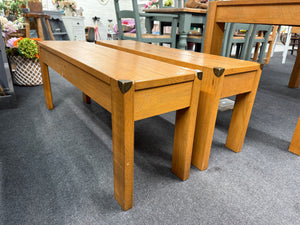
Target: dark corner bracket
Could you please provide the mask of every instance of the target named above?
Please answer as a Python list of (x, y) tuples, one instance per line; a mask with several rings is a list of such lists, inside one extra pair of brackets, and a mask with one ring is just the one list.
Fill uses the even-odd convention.
[(131, 87), (133, 83), (133, 81), (129, 80), (118, 80), (118, 85), (120, 90), (123, 94), (127, 92), (129, 90), (130, 90)]
[(218, 77), (222, 76), (225, 70), (225, 68), (219, 67), (214, 67), (213, 70), (214, 74)]
[(260, 69), (263, 70), (264, 66), (264, 64), (262, 62), (260, 65)]
[(200, 70), (195, 70), (197, 76), (199, 80), (202, 80), (203, 76), (203, 72)]

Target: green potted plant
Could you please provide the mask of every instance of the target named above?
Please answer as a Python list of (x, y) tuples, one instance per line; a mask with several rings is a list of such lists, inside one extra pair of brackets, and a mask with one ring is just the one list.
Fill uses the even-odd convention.
[(28, 86), (32, 86), (41, 85), (42, 83), (41, 71), (39, 61), (38, 49), (37, 42), (42, 40), (35, 38), (12, 38), (7, 41), (6, 46), (7, 48), (6, 52), (11, 62), (15, 66), (12, 66), (13, 70), (13, 79), (15, 84), (19, 85)]
[(0, 2), (0, 10), (3, 10), (5, 15), (8, 19), (9, 20), (13, 21), (22, 16), (22, 8), (26, 8), (27, 2), (27, 0), (2, 0), (4, 1)]

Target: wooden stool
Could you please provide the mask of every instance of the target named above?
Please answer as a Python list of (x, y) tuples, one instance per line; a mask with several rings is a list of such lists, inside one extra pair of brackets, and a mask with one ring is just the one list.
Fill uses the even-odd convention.
[(22, 15), (25, 17), (26, 29), (26, 37), (30, 38), (30, 22), (29, 18), (34, 18), (37, 27), (36, 28), (37, 34), (40, 39), (44, 40), (43, 29), (42, 27), (41, 18), (44, 18), (45, 20), (46, 25), (50, 35), (51, 39), (51, 40), (55, 40), (53, 34), (48, 20), (50, 17), (50, 16), (43, 13), (38, 13), (33, 12), (29, 13), (26, 13)]

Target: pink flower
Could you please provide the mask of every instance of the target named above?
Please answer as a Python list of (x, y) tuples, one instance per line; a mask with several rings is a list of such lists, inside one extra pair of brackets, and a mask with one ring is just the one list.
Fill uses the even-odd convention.
[(148, 4), (150, 7), (152, 4), (151, 0)]
[(13, 43), (17, 40), (19, 39), (17, 38), (13, 37), (15, 38), (9, 38), (11, 39), (7, 40), (6, 47), (13, 48), (14, 47)]
[(152, 0), (153, 4), (154, 3), (158, 2), (158, 0)]
[(146, 3), (145, 8), (145, 9), (149, 7), (148, 6)]

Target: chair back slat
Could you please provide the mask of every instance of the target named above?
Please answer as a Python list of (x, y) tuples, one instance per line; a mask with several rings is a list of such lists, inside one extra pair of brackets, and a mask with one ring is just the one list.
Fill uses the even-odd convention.
[[(250, 40), (249, 41), (249, 45), (246, 57), (246, 60), (250, 60), (251, 58), (252, 53), (252, 49), (256, 43), (261, 43), (260, 50), (259, 48), (258, 62), (263, 63), (264, 57), (266, 53), (266, 50), (268, 42), (269, 37), (273, 29), (273, 26), (271, 25), (267, 25), (255, 24), (253, 28), (253, 29)], [(258, 32), (260, 32), (262, 36), (259, 36)]]
[(124, 10), (119, 12), (119, 17), (122, 18), (134, 18), (134, 14), (133, 11), (128, 10)]
[[(225, 28), (223, 42), (221, 54), (222, 56), (231, 57), (232, 47), (233, 44), (237, 44), (237, 49), (235, 57), (241, 59), (245, 59), (246, 57), (249, 42), (253, 28), (253, 24), (230, 23), (225, 24)], [(240, 32), (241, 30), (245, 30), (244, 35), (239, 36), (235, 35), (236, 32)]]
[[(170, 15), (172, 14), (166, 15), (160, 15), (156, 14), (151, 16), (151, 13), (140, 13), (138, 5), (136, 0), (132, 0), (132, 10), (125, 9), (127, 10), (120, 10), (120, 0), (114, 0), (115, 9), (118, 27), (119, 39), (123, 40), (127, 39), (151, 43), (170, 43), (172, 47), (176, 47), (176, 27), (178, 23), (178, 16)], [(167, 22), (171, 23), (172, 28), (171, 35), (153, 35), (150, 29), (148, 29), (149, 34), (142, 34), (141, 20), (140, 17), (146, 17), (146, 21), (149, 28), (151, 23), (155, 20), (163, 22)], [(131, 18), (134, 19), (135, 25), (135, 33), (130, 33), (132, 34), (126, 33), (124, 35), (122, 19)]]

